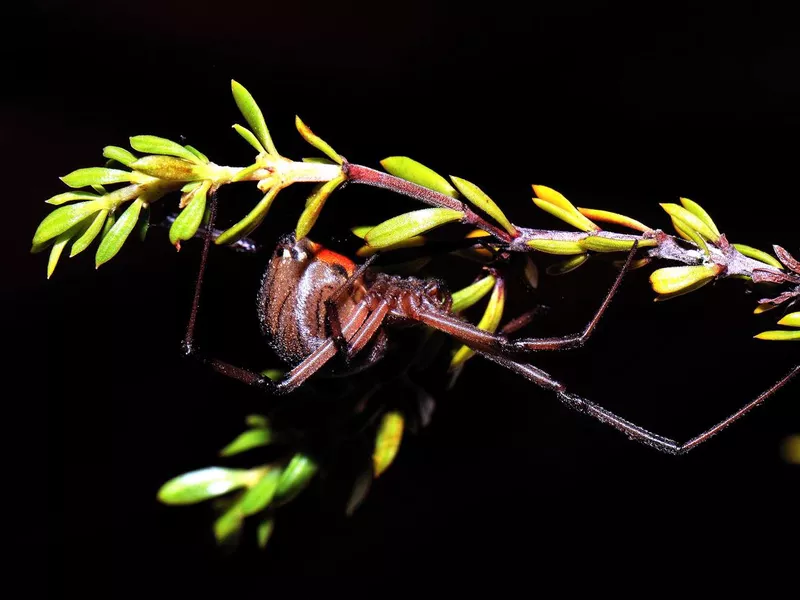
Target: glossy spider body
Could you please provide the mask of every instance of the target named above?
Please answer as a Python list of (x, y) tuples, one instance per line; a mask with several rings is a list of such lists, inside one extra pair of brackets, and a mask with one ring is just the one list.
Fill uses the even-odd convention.
[(529, 362), (532, 352), (578, 348), (588, 340), (619, 286), (637, 249), (635, 243), (624, 265), (595, 315), (581, 332), (561, 337), (509, 339), (503, 332), (496, 334), (483, 331), (451, 313), (452, 298), (439, 280), (389, 275), (370, 270), (370, 260), (358, 267), (349, 259), (307, 239), (296, 240), (291, 235), (281, 239), (271, 257), (258, 295), (258, 310), (262, 331), (277, 354), (293, 367), (280, 381), (274, 381), (255, 372), (200, 354), (194, 346), (194, 332), (201, 288), (216, 210), (216, 197), (211, 202), (211, 211), (189, 324), (184, 342), (184, 352), (223, 374), (276, 395), (290, 393), (314, 374), (326, 367), (336, 354), (344, 355), (347, 374), (373, 365), (384, 356), (387, 345), (387, 331), (397, 326), (424, 325), (445, 333), (474, 350), (477, 354), (522, 376), (540, 387), (553, 391), (561, 402), (619, 430), (630, 438), (671, 454), (682, 454), (702, 443), (743, 416), (781, 388), (800, 371), (800, 366), (795, 367), (777, 383), (735, 413), (683, 444), (643, 429), (592, 402), (566, 391), (566, 386)]

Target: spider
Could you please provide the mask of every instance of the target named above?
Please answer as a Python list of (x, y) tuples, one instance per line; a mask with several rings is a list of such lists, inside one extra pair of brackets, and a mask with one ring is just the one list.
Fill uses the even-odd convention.
[(395, 327), (422, 324), (447, 334), (474, 350), (477, 354), (523, 377), (540, 387), (553, 392), (562, 403), (624, 433), (631, 439), (672, 455), (684, 454), (706, 441), (742, 417), (786, 385), (800, 370), (800, 364), (794, 367), (776, 383), (733, 414), (683, 444), (649, 431), (588, 400), (567, 391), (565, 385), (525, 360), (530, 353), (578, 348), (587, 342), (619, 287), (637, 249), (634, 243), (623, 266), (594, 316), (580, 333), (559, 337), (510, 339), (506, 336), (516, 328), (509, 327), (498, 335), (484, 331), (452, 314), (450, 295), (439, 280), (385, 274), (369, 269), (376, 254), (359, 266), (349, 259), (306, 238), (296, 240), (293, 235), (281, 237), (269, 261), (258, 296), (258, 310), (262, 333), (279, 356), (294, 367), (281, 379), (274, 381), (255, 372), (201, 354), (194, 345), (194, 334), (201, 291), (216, 214), (217, 198), (212, 194), (200, 265), (187, 329), (182, 345), (184, 355), (197, 360), (224, 375), (275, 395), (289, 394), (338, 354), (345, 357), (348, 374), (370, 367), (381, 359), (386, 351), (389, 332)]

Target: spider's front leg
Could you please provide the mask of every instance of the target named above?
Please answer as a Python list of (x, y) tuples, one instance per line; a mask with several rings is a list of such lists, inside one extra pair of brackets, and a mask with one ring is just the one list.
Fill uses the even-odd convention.
[(517, 355), (535, 351), (547, 351), (572, 349), (581, 347), (588, 341), (619, 288), (624, 277), (630, 267), (633, 258), (638, 248), (638, 239), (633, 244), (622, 267), (615, 280), (595, 314), (581, 332), (560, 337), (544, 338), (523, 338), (502, 343), (504, 353)]

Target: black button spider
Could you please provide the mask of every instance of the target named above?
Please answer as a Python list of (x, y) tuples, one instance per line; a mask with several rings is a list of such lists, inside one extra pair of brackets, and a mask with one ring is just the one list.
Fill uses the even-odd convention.
[(485, 358), (518, 374), (542, 388), (553, 391), (563, 404), (613, 427), (632, 439), (674, 456), (686, 453), (732, 424), (786, 385), (800, 370), (800, 365), (793, 367), (783, 378), (733, 414), (686, 442), (680, 443), (647, 430), (586, 399), (566, 391), (566, 386), (542, 370), (524, 361), (531, 352), (571, 349), (585, 345), (619, 287), (637, 249), (634, 245), (616, 279), (594, 316), (580, 333), (560, 337), (508, 339), (505, 335), (488, 333), (450, 313), (451, 298), (437, 280), (383, 274), (369, 269), (370, 259), (358, 267), (348, 259), (305, 238), (298, 241), (289, 235), (280, 240), (270, 260), (259, 292), (258, 307), (262, 331), (278, 355), (294, 367), (277, 383), (259, 374), (201, 354), (194, 346), (194, 333), (201, 289), (215, 220), (217, 199), (214, 193), (210, 205), (210, 217), (205, 233), (200, 265), (189, 323), (183, 345), (185, 355), (196, 359), (220, 373), (275, 395), (289, 394), (338, 354), (346, 357), (350, 373), (365, 368), (381, 359), (386, 348), (387, 332), (392, 326), (422, 324), (448, 334)]

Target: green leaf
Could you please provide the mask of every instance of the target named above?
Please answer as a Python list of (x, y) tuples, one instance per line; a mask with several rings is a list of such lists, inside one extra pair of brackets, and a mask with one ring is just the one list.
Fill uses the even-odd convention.
[(274, 530), (274, 519), (270, 517), (264, 519), (258, 524), (257, 535), (258, 546), (263, 549), (265, 548)]
[(386, 171), (395, 176), (406, 180), (454, 198), (458, 198), (458, 191), (443, 177), (434, 171), (422, 164), (410, 158), (402, 156), (395, 156), (383, 159), (380, 163)]
[(295, 124), (298, 131), (305, 140), (314, 147), (322, 152), (337, 164), (342, 164), (344, 159), (326, 142), (318, 136), (301, 120), (299, 116), (296, 116)]
[(268, 418), (266, 416), (258, 414), (251, 414), (246, 417), (245, 421), (248, 426), (256, 428), (260, 428), (269, 429), (270, 425)]
[(47, 273), (47, 278), (50, 278), (59, 260), (63, 250), (67, 243), (75, 236), (80, 234), (84, 224), (83, 222), (79, 222), (65, 232), (61, 234), (56, 238), (51, 250), (48, 262)]
[(207, 193), (211, 185), (211, 181), (204, 181), (197, 189), (190, 193), (192, 197), (188, 204), (182, 210), (180, 214), (176, 217), (171, 226), (169, 232), (169, 237), (170, 243), (174, 245), (181, 240), (187, 240), (193, 238), (201, 224), (206, 206)]
[(236, 132), (261, 154), (267, 152), (263, 146), (258, 140), (254, 134), (248, 129), (238, 124), (234, 124), (232, 127)]
[(89, 192), (66, 192), (54, 196), (44, 202), (53, 205), (60, 205), (64, 203), (76, 200), (93, 200), (102, 197), (97, 194)]
[(549, 266), (546, 270), (547, 274), (554, 276), (563, 275), (568, 273), (576, 269), (585, 263), (589, 258), (589, 254), (582, 254), (571, 257), (565, 260)]
[(245, 179), (260, 169), (261, 165), (257, 162), (253, 164), (238, 171), (235, 176), (231, 178), (231, 182), (236, 182), (241, 181)]
[(697, 203), (687, 198), (681, 197), (680, 201), (683, 206), (702, 221), (705, 224), (719, 237), (720, 232), (708, 213)]
[[(661, 207), (671, 216), (682, 222), (687, 226), (696, 231), (705, 238), (713, 242), (718, 242), (720, 235), (716, 232), (702, 219), (682, 206), (672, 203), (660, 203)], [(687, 229), (684, 225), (683, 230)]]
[(576, 255), (585, 253), (581, 243), (577, 241), (561, 240), (553, 240), (541, 239), (539, 240), (531, 240), (526, 243), (528, 246), (535, 250), (551, 254), (562, 255)]
[(517, 236), (517, 230), (507, 218), (496, 203), (476, 185), (466, 180), (451, 175), (451, 179), (461, 194), (469, 200), (474, 205), (500, 223), (509, 234), (513, 236)]
[(90, 226), (86, 230), (72, 245), (70, 254), (70, 258), (75, 256), (87, 248), (94, 240), (100, 232), (104, 224), (109, 213), (109, 209), (105, 209), (98, 212)]
[(193, 181), (212, 178), (212, 174), (207, 165), (198, 163), (196, 157), (192, 155), (195, 161), (191, 162), (183, 159), (170, 156), (156, 155), (149, 155), (141, 158), (131, 164), (131, 168), (146, 175), (170, 181)]
[(273, 440), (272, 432), (266, 428), (259, 427), (255, 429), (251, 429), (242, 433), (238, 436), (220, 452), (220, 456), (226, 457), (238, 454), (258, 447), (262, 447), (270, 444)]
[(404, 428), (404, 419), (401, 413), (394, 411), (385, 414), (382, 418), (376, 437), (373, 453), (373, 463), (374, 477), (377, 478), (389, 467), (395, 458), (399, 450)]
[[(586, 250), (598, 252), (605, 252), (628, 251), (633, 247), (634, 240), (621, 240), (603, 236), (598, 234), (588, 236), (579, 242), (582, 248)], [(656, 245), (655, 239), (640, 239), (638, 246), (640, 248), (651, 247)]]
[(278, 156), (278, 153), (274, 145), (268, 130), (263, 114), (251, 94), (240, 84), (232, 79), (231, 83), (233, 96), (237, 106), (257, 138), (268, 153), (274, 156)]
[(297, 224), (295, 237), (299, 240), (307, 236), (310, 232), (317, 220), (325, 203), (330, 195), (345, 179), (345, 175), (342, 174), (316, 187), (308, 199), (306, 207), (300, 217)]
[(282, 473), (281, 469), (269, 469), (263, 477), (258, 482), (245, 492), (238, 504), (240, 510), (244, 516), (250, 516), (259, 512), (268, 506), (275, 496)]
[(706, 257), (710, 257), (710, 251), (706, 242), (702, 235), (693, 229), (689, 224), (677, 217), (672, 217), (673, 224), (681, 237), (688, 238), (688, 240), (696, 244)]
[(463, 311), (477, 303), (487, 294), (493, 289), (496, 280), (493, 275), (489, 275), (462, 289), (457, 291), (452, 294), (452, 305), (451, 312), (458, 313)]
[(533, 198), (533, 202), (540, 208), (561, 220), (583, 231), (598, 231), (600, 228), (595, 225), (576, 209), (572, 210), (567, 210), (555, 204), (540, 198)]
[(162, 503), (173, 505), (186, 505), (196, 503), (225, 494), (236, 489), (251, 485), (253, 481), (253, 474), (250, 470), (210, 467), (204, 469), (188, 472), (172, 479), (165, 483), (159, 490), (157, 496)]
[[(478, 329), (492, 333), (496, 332), (503, 315), (505, 300), (505, 282), (501, 279), (497, 279), (483, 316), (477, 326)], [(452, 371), (464, 364), (467, 360), (473, 356), (475, 351), (463, 344), (455, 353), (451, 361), (449, 369)]]
[(244, 516), (239, 507), (238, 502), (232, 506), (215, 521), (213, 526), (214, 536), (218, 543), (221, 543), (241, 530), (244, 523)]
[(284, 371), (279, 369), (264, 369), (260, 374), (274, 381), (276, 381), (282, 378), (284, 374)]
[(800, 327), (800, 312), (794, 312), (786, 315), (777, 323), (780, 325), (795, 327)]
[(38, 227), (34, 235), (33, 240), (33, 245), (39, 245), (63, 233), (82, 220), (100, 210), (106, 208), (104, 199), (100, 198), (94, 200), (82, 202), (60, 207), (55, 210), (45, 217)]
[(215, 244), (220, 245), (233, 243), (250, 234), (262, 223), (267, 214), (274, 199), (282, 188), (275, 186), (269, 190), (263, 198), (246, 217), (218, 236), (215, 240)]
[(194, 147), (188, 144), (183, 147), (193, 154), (204, 164), (208, 164), (210, 161), (206, 155)]
[(195, 154), (181, 145), (168, 139), (150, 135), (137, 135), (129, 138), (131, 147), (140, 152), (153, 155), (165, 155), (180, 158), (193, 163), (204, 163), (204, 161)]
[(578, 212), (591, 220), (596, 221), (606, 222), (622, 226), (643, 232), (653, 231), (652, 229), (640, 222), (636, 220), (621, 214), (602, 210), (577, 207)]
[(776, 341), (800, 341), (800, 330), (773, 330), (763, 332), (756, 335), (755, 338), (763, 340)]
[(103, 156), (107, 158), (118, 162), (126, 166), (130, 167), (131, 164), (137, 160), (137, 157), (127, 150), (117, 146), (106, 146), (103, 150)]
[(561, 193), (551, 188), (541, 185), (533, 185), (532, 187), (537, 196), (533, 200), (536, 205), (549, 213), (583, 231), (597, 231), (601, 228), (595, 224), (585, 216)]
[(327, 158), (323, 157), (304, 157), (301, 162), (316, 164), (322, 164), (333, 165), (337, 164), (337, 163)]
[(366, 235), (370, 230), (374, 228), (374, 225), (370, 225), (368, 226), (358, 226), (351, 228), (351, 232), (357, 237), (361, 239), (365, 239)]
[(276, 491), (275, 502), (279, 504), (286, 504), (295, 498), (300, 492), (304, 490), (318, 470), (318, 466), (312, 459), (305, 455), (299, 453), (294, 455), (290, 462), (283, 471)]
[(766, 252), (760, 250), (743, 244), (732, 244), (735, 249), (745, 256), (763, 262), (780, 270), (784, 270), (784, 266), (774, 257)]
[(132, 202), (108, 232), (102, 240), (97, 250), (95, 260), (96, 268), (108, 261), (117, 254), (137, 223), (138, 218), (143, 204), (141, 200), (138, 199)]
[(127, 171), (98, 167), (90, 167), (76, 170), (63, 177), (59, 178), (69, 187), (76, 188), (97, 185), (118, 183), (131, 181), (132, 172)]
[(388, 220), (376, 226), (367, 233), (365, 239), (370, 246), (380, 248), (392, 245), (450, 222), (461, 220), (464, 216), (463, 212), (445, 208), (427, 208), (403, 214)]
[(701, 265), (668, 267), (659, 269), (651, 273), (650, 280), (653, 290), (660, 294), (669, 295), (689, 290), (693, 291), (709, 282), (719, 274), (721, 267), (717, 265)]

